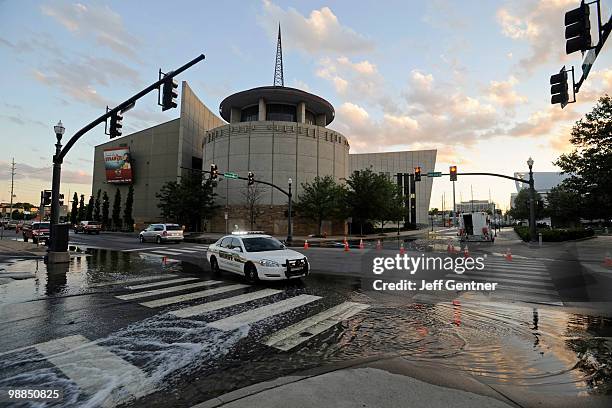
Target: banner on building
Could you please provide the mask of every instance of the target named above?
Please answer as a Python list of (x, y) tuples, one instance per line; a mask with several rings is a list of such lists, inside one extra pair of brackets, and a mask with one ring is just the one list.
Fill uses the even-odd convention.
[(133, 178), (132, 165), (130, 158), (130, 151), (128, 147), (118, 147), (116, 148), (112, 148), (104, 149), (104, 158), (106, 177), (106, 181), (109, 183), (131, 183)]

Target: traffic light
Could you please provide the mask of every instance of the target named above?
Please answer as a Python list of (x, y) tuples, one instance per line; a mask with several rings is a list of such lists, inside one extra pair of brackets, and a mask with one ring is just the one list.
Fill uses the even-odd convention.
[(551, 104), (561, 104), (562, 108), (566, 106), (569, 100), (568, 81), (568, 76), (564, 66), (558, 74), (553, 75), (550, 77), (551, 93)]
[(217, 180), (218, 176), (218, 166), (215, 164), (211, 164), (210, 169), (211, 179), (213, 180)]
[(110, 138), (120, 137), (122, 134), (122, 123), (123, 117), (122, 113), (118, 112), (117, 112), (111, 116), (110, 121), (110, 130), (109, 132)]
[(178, 87), (178, 83), (172, 77), (168, 77), (166, 81), (163, 83), (162, 96), (162, 111), (177, 107)]
[(592, 43), (590, 32), (590, 19), (589, 21), (590, 10), (588, 5), (583, 2), (578, 8), (566, 12), (565, 17), (565, 29), (566, 49), (566, 54), (570, 54), (577, 51), (585, 51), (589, 49)]
[(43, 205), (46, 206), (51, 204), (51, 191), (49, 190), (44, 190), (43, 193)]
[(254, 174), (251, 170), (250, 172), (249, 170), (247, 178), (248, 180), (248, 184), (249, 186), (254, 184), (255, 182), (254, 178)]
[(59, 194), (59, 205), (62, 206), (64, 205), (64, 194)]
[(450, 181), (456, 181), (457, 179), (457, 166), (450, 166), (449, 172), (450, 174)]
[(416, 166), (414, 170), (414, 176), (415, 182), (417, 182), (421, 181), (421, 170), (420, 166)]

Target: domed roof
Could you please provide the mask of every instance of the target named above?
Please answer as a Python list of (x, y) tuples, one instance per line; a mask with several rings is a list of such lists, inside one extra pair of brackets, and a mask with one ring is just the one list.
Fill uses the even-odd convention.
[(311, 112), (315, 115), (326, 114), (326, 126), (333, 121), (335, 114), (333, 106), (326, 100), (316, 95), (295, 88), (275, 86), (266, 86), (264, 87), (259, 87), (239, 92), (226, 97), (221, 103), (219, 108), (219, 112), (222, 118), (230, 123), (230, 115), (232, 107), (240, 109), (250, 106), (259, 104), (259, 98), (264, 98), (267, 104), (285, 104), (296, 105), (300, 102), (305, 102), (307, 110)]

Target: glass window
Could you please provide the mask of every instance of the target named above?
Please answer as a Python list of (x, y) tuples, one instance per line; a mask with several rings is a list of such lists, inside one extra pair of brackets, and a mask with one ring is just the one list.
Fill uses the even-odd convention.
[(266, 120), (273, 121), (278, 121), (295, 122), (297, 121), (296, 116), (297, 118), (296, 106), (291, 105), (279, 104), (268, 104), (266, 108)]
[(164, 229), (163, 225), (155, 225), (154, 227), (154, 231), (163, 231)]
[(246, 252), (256, 252), (269, 251), (280, 250), (284, 249), (284, 245), (281, 242), (274, 238), (260, 237), (255, 237), (251, 238), (243, 238), (243, 242)]
[(239, 239), (237, 238), (232, 238), (231, 244), (231, 248), (234, 249), (242, 249), (242, 247)]
[(232, 237), (225, 237), (221, 242), (220, 246), (224, 248), (229, 248), (231, 243)]
[(241, 113), (241, 117), (240, 122), (258, 121), (258, 117), (259, 111), (258, 105), (253, 106), (249, 107), (242, 109)]
[(305, 115), (305, 123), (307, 124), (314, 125), (315, 123), (315, 115), (310, 111), (306, 110)]
[(182, 230), (182, 227), (179, 225), (166, 225), (166, 230), (171, 231), (178, 231)]

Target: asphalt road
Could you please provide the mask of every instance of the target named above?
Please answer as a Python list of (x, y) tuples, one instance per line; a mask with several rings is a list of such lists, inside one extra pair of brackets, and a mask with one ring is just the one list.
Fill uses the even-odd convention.
[[(399, 355), (421, 364), (442, 365), (441, 369), (468, 373), (491, 387), (518, 386), (527, 394), (564, 396), (564, 401), (579, 401), (582, 406), (600, 402), (612, 387), (607, 368), (612, 362), (608, 343), (594, 340), (612, 338), (612, 321), (601, 312), (582, 313), (562, 306), (569, 291), (573, 300), (593, 296), (592, 283), (584, 283), (578, 292), (569, 290), (578, 277), (568, 278), (570, 263), (551, 256), (551, 251), (517, 254), (511, 261), (499, 255), (504, 250), (495, 246), (476, 246), (470, 255), (483, 257), (486, 268), (481, 271), (457, 273), (434, 268), (411, 275), (405, 271), (372, 272), (374, 257), (396, 257), (398, 249), (372, 250), (312, 249), (302, 250), (309, 258), (314, 272), (304, 281), (249, 285), (237, 274), (212, 275), (205, 259), (206, 245), (187, 243), (162, 245), (138, 243), (135, 238), (119, 234), (84, 235), (71, 236), (71, 243), (91, 248), (73, 255), (70, 265), (48, 266), (38, 259), (0, 259), (6, 270), (31, 272), (36, 276), (0, 286), (0, 389), (42, 387), (60, 390), (63, 395), (57, 406), (91, 405), (162, 406), (187, 407), (235, 389), (326, 365)], [(404, 279), (434, 281), (476, 282), (499, 281), (495, 292), (443, 290), (407, 291), (374, 291), (375, 280), (394, 283)], [(407, 254), (417, 258), (425, 247), (407, 247)], [(584, 259), (597, 258), (597, 251), (580, 251)], [(433, 258), (447, 257), (447, 253), (427, 252)]]

